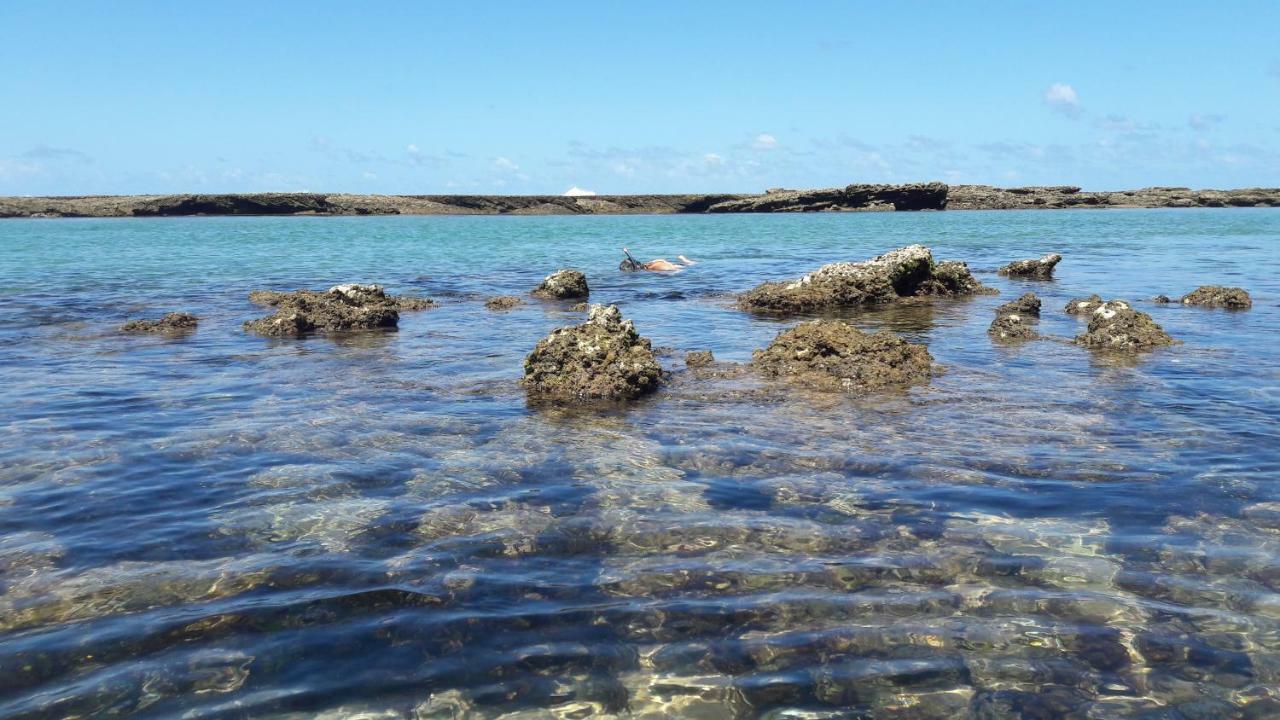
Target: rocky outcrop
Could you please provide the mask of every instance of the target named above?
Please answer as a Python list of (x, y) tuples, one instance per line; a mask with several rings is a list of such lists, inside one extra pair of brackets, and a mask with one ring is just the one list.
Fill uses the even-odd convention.
[(956, 261), (934, 263), (930, 249), (920, 245), (913, 245), (892, 251), (866, 261), (829, 264), (793, 282), (766, 282), (739, 296), (738, 305), (743, 309), (756, 312), (785, 313), (809, 312), (825, 308), (883, 304), (910, 297), (969, 295), (989, 291), (974, 278), (964, 263)]
[(198, 325), (198, 318), (193, 314), (185, 312), (171, 312), (158, 319), (136, 319), (128, 321), (119, 329), (123, 332), (132, 333), (184, 334), (194, 331)]
[(1280, 188), (1253, 188), (1230, 190), (1195, 190), (1179, 187), (1153, 187), (1134, 190), (1086, 192), (1075, 186), (1044, 186), (1003, 188), (981, 185), (951, 185), (948, 194), (948, 209), (1059, 209), (1082, 208), (1175, 208), (1198, 207), (1280, 207)]
[(933, 182), (901, 185), (882, 185), (852, 184), (842, 188), (807, 190), (772, 189), (764, 194), (724, 201), (707, 207), (707, 212), (716, 213), (808, 212), (825, 211), (888, 211), (941, 210), (946, 208), (948, 188), (944, 183)]
[(1027, 340), (1036, 339), (1039, 335), (1033, 326), (1033, 320), (1031, 316), (1014, 313), (997, 315), (986, 332), (994, 339), (1005, 341)]
[(546, 277), (531, 293), (535, 298), (565, 300), (572, 299), (585, 299), (590, 295), (586, 277), (581, 271), (570, 269), (561, 269)]
[(1211, 285), (1200, 287), (1182, 297), (1180, 302), (1185, 305), (1233, 309), (1246, 309), (1252, 307), (1252, 301), (1248, 292), (1242, 288)]
[(868, 334), (844, 322), (833, 320), (816, 320), (803, 323), (778, 334), (768, 347), (753, 353), (753, 367), (765, 377), (787, 379), (811, 388), (823, 390), (860, 391), (896, 386), (903, 387), (928, 380), (932, 373), (932, 358), (925, 346), (910, 343), (887, 331)]
[(1018, 298), (1007, 302), (997, 307), (996, 312), (997, 315), (1004, 315), (1015, 314), (1039, 317), (1042, 304), (1040, 298), (1033, 293), (1027, 292)]
[(485, 305), (486, 309), (493, 311), (505, 311), (524, 304), (523, 300), (514, 296), (499, 296), (487, 299)]
[(1037, 259), (1020, 260), (1011, 262), (998, 270), (998, 274), (1003, 276), (1042, 279), (1051, 279), (1056, 266), (1062, 259), (1061, 254), (1051, 253)]
[(616, 306), (592, 305), (586, 322), (580, 325), (558, 328), (538, 343), (525, 360), (523, 384), (528, 395), (533, 399), (563, 402), (634, 399), (657, 390), (662, 377), (662, 372), (648, 339), (639, 335), (630, 320), (625, 320)]
[(1149, 315), (1132, 309), (1129, 304), (1121, 300), (1113, 300), (1102, 304), (1091, 313), (1087, 331), (1076, 337), (1074, 342), (1091, 349), (1129, 352), (1145, 350), (1172, 344), (1174, 340)]
[(1103, 305), (1104, 301), (1099, 295), (1094, 294), (1086, 298), (1076, 298), (1069, 301), (1064, 308), (1064, 313), (1075, 315), (1090, 315), (1097, 309)]
[(715, 359), (713, 353), (708, 350), (702, 350), (700, 351), (691, 351), (687, 352), (684, 359), (687, 367), (691, 369), (705, 367), (714, 363)]
[(420, 310), (434, 307), (434, 302), (424, 298), (388, 296), (380, 285), (347, 284), (335, 286), (324, 292), (304, 290), (294, 292), (254, 291), (248, 296), (253, 303), (277, 308), (273, 315), (244, 323), (244, 330), (267, 336), (298, 336), (310, 333), (337, 333), (397, 327), (400, 311)]

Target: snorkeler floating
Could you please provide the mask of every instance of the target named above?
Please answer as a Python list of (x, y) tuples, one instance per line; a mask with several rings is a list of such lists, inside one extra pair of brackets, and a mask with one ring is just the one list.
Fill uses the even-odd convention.
[(678, 264), (662, 258), (657, 258), (646, 263), (642, 263), (634, 259), (625, 246), (622, 250), (626, 257), (620, 264), (619, 269), (628, 272), (637, 271), (668, 272), (677, 271), (689, 266), (696, 264), (696, 262), (682, 255), (677, 255)]

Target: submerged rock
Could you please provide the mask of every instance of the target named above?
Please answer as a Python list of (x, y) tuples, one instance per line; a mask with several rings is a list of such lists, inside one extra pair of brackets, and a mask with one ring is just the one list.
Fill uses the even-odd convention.
[(1091, 315), (1087, 331), (1074, 339), (1076, 343), (1092, 349), (1128, 351), (1138, 351), (1171, 344), (1175, 341), (1147, 314), (1134, 310), (1124, 301), (1114, 300), (1101, 304)]
[(833, 320), (818, 320), (804, 323), (778, 334), (768, 347), (753, 353), (753, 366), (766, 377), (791, 379), (819, 389), (851, 391), (874, 389), (889, 386), (904, 386), (928, 380), (932, 373), (932, 358), (925, 346), (910, 343), (887, 331), (868, 334), (844, 322)]
[(1051, 279), (1055, 267), (1062, 259), (1062, 255), (1055, 253), (1050, 253), (1038, 259), (1019, 260), (1011, 262), (998, 270), (998, 274), (1013, 277), (1027, 277), (1041, 279)]
[(953, 261), (934, 263), (930, 249), (921, 245), (910, 245), (861, 262), (843, 262), (826, 265), (794, 282), (766, 282), (739, 296), (738, 304), (743, 310), (781, 313), (804, 312), (825, 308), (882, 304), (908, 297), (969, 295), (989, 291), (976, 280), (963, 262)]
[(691, 351), (685, 354), (685, 363), (688, 368), (698, 368), (708, 366), (716, 361), (712, 352), (708, 350), (702, 350), (700, 351)]
[(498, 296), (486, 300), (485, 305), (486, 309), (493, 311), (502, 311), (509, 310), (520, 305), (524, 304), (524, 301), (517, 297), (513, 296)]
[(324, 292), (304, 290), (294, 292), (254, 291), (248, 297), (254, 303), (277, 308), (276, 314), (244, 323), (244, 330), (267, 336), (295, 336), (313, 332), (332, 333), (397, 327), (400, 311), (421, 310), (436, 306), (433, 300), (422, 298), (389, 296), (379, 285), (344, 284), (335, 286)]
[(1252, 301), (1248, 292), (1242, 288), (1209, 285), (1200, 287), (1182, 297), (1180, 302), (1185, 305), (1195, 305), (1207, 307), (1218, 307), (1230, 309), (1246, 309), (1252, 307)]
[(546, 299), (586, 299), (589, 295), (589, 289), (585, 275), (581, 271), (570, 269), (563, 269), (555, 272), (545, 278), (540, 285), (531, 292), (533, 296)]
[(656, 390), (661, 380), (661, 370), (648, 339), (638, 335), (631, 320), (625, 320), (616, 306), (592, 305), (586, 322), (580, 325), (558, 328), (538, 343), (525, 360), (523, 384), (528, 394), (538, 398), (565, 401), (634, 399)]
[(1172, 302), (1172, 300), (1168, 295), (1160, 294), (1151, 299), (1153, 302), (1159, 304), (1168, 304)]
[(1005, 303), (999, 306), (996, 310), (997, 316), (1013, 314), (1039, 316), (1042, 304), (1040, 299), (1034, 293), (1028, 292), (1016, 299)]
[(1066, 305), (1064, 310), (1067, 314), (1080, 315), (1089, 315), (1104, 304), (1103, 300), (1098, 294), (1094, 294), (1086, 298), (1078, 298), (1070, 300)]
[(999, 314), (988, 328), (988, 334), (999, 340), (1023, 340), (1039, 338), (1038, 334), (1031, 325), (1029, 316), (1016, 313)]
[(179, 334), (194, 331), (198, 324), (198, 318), (193, 314), (185, 312), (173, 312), (165, 314), (161, 319), (137, 319), (131, 320), (122, 325), (120, 331), (128, 333), (152, 333)]

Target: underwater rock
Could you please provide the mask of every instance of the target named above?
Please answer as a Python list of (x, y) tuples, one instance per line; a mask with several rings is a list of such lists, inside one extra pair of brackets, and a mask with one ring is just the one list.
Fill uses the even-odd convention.
[(1242, 288), (1209, 285), (1200, 287), (1182, 297), (1180, 302), (1185, 305), (1194, 305), (1206, 307), (1218, 307), (1230, 309), (1246, 309), (1252, 307), (1252, 301), (1248, 292)]
[(513, 296), (496, 296), (485, 301), (485, 308), (492, 311), (502, 311), (509, 310), (523, 304), (524, 301), (517, 297)]
[(574, 312), (587, 312), (590, 306), (589, 303), (583, 302), (573, 304), (569, 309)]
[(783, 313), (804, 312), (825, 308), (882, 304), (908, 297), (931, 296), (956, 296), (992, 292), (976, 280), (962, 261), (948, 261), (935, 263), (930, 250), (922, 245), (910, 245), (861, 262), (844, 262), (828, 264), (794, 282), (766, 282), (739, 296), (738, 307), (749, 311)]
[(700, 351), (691, 351), (686, 353), (685, 358), (685, 363), (688, 368), (698, 368), (708, 366), (716, 361), (712, 352), (708, 350), (702, 350)]
[(198, 324), (198, 318), (193, 314), (185, 312), (172, 312), (165, 314), (161, 319), (138, 319), (130, 320), (120, 327), (120, 332), (133, 333), (155, 333), (174, 334), (187, 333), (195, 330)]
[(910, 343), (887, 331), (868, 334), (846, 323), (833, 320), (817, 320), (803, 323), (778, 334), (768, 347), (753, 353), (753, 366), (766, 377), (791, 379), (819, 389), (848, 391), (872, 389), (888, 386), (904, 386), (928, 380), (932, 373), (932, 358), (925, 346)]
[(1102, 306), (1104, 302), (1099, 295), (1094, 294), (1086, 298), (1076, 298), (1069, 301), (1064, 308), (1064, 313), (1076, 315), (1076, 314), (1085, 315), (1091, 314), (1097, 309)]
[(1019, 260), (1011, 262), (998, 270), (998, 274), (1005, 276), (1044, 279), (1051, 279), (1056, 265), (1062, 260), (1062, 255), (1055, 253), (1050, 253), (1038, 259)]
[(1041, 301), (1034, 293), (1028, 292), (1016, 299), (1005, 303), (996, 308), (996, 315), (1030, 315), (1039, 317), (1041, 308)]
[(592, 305), (586, 322), (580, 325), (558, 328), (538, 343), (525, 360), (523, 383), (529, 396), (565, 401), (634, 399), (657, 389), (662, 372), (648, 339), (638, 335), (631, 320), (625, 320), (616, 306)]
[(1153, 302), (1159, 304), (1168, 304), (1172, 302), (1172, 300), (1168, 295), (1160, 294), (1151, 299)]
[(1029, 322), (1029, 316), (1013, 313), (999, 314), (992, 322), (987, 331), (989, 335), (996, 339), (1003, 340), (1020, 340), (1035, 339), (1039, 337), (1038, 333), (1033, 329)]
[(539, 286), (530, 293), (534, 296), (545, 299), (585, 299), (590, 295), (586, 277), (581, 271), (570, 269), (561, 269), (546, 277)]
[(255, 303), (277, 308), (276, 314), (244, 323), (244, 330), (267, 336), (294, 336), (314, 332), (342, 332), (397, 327), (400, 311), (417, 310), (435, 307), (434, 301), (423, 298), (388, 296), (380, 285), (347, 284), (335, 286), (324, 292), (301, 290), (295, 292), (253, 291), (248, 298)]
[(1091, 314), (1087, 331), (1076, 337), (1074, 342), (1092, 349), (1107, 350), (1135, 351), (1173, 344), (1174, 340), (1147, 314), (1134, 310), (1124, 301), (1114, 300), (1102, 304)]

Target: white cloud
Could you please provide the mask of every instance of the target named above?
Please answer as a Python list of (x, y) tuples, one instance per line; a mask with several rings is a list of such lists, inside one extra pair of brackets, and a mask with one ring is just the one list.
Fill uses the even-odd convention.
[(563, 193), (563, 196), (570, 197), (580, 197), (597, 196), (596, 192), (575, 186), (573, 186)]
[(703, 156), (704, 164), (717, 166), (725, 164), (725, 159), (720, 155), (713, 153), (708, 153)]
[(417, 155), (420, 151), (419, 147), (416, 144), (412, 144), (407, 145), (406, 149), (408, 153)]
[(1188, 126), (1197, 131), (1205, 131), (1210, 130), (1225, 120), (1224, 116), (1217, 114), (1193, 114), (1188, 119)]
[(766, 150), (775, 149), (778, 145), (778, 141), (773, 135), (766, 133), (761, 133), (753, 140), (753, 146), (757, 149)]
[(494, 164), (497, 168), (508, 171), (514, 171), (519, 170), (519, 165), (508, 158), (500, 156), (494, 159)]
[(1079, 115), (1081, 108), (1078, 93), (1071, 85), (1060, 83), (1053, 83), (1044, 94), (1045, 101), (1056, 110), (1072, 117)]

